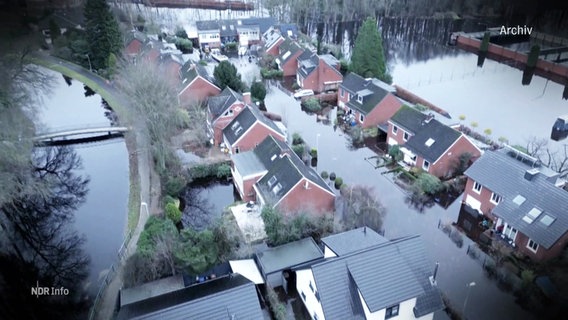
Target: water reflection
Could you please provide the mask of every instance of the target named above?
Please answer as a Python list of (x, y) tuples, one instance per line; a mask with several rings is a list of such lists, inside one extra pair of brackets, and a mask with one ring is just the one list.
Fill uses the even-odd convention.
[[(38, 318), (63, 319), (76, 317), (85, 308), (83, 282), (87, 278), (89, 260), (83, 249), (84, 240), (73, 228), (74, 212), (85, 200), (88, 190), (89, 179), (74, 172), (81, 167), (81, 162), (76, 153), (68, 147), (42, 148), (34, 150), (31, 170), (20, 174), (21, 183), (19, 195), (5, 204), (0, 209), (3, 214), (2, 227), (6, 240), (0, 255), (0, 267), (3, 284), (0, 288), (3, 302), (0, 306), (3, 310), (0, 314), (4, 314), (11, 318), (30, 319)], [(30, 294), (31, 288), (38, 286), (63, 289), (68, 295), (47, 296), (35, 297)]]

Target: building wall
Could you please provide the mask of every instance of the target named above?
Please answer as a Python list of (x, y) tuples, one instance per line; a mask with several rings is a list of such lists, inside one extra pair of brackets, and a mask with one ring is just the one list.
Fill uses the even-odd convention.
[[(335, 205), (335, 197), (312, 182), (304, 178), (277, 204), (279, 208), (288, 213), (298, 212), (304, 210), (312, 210), (321, 214), (333, 212)], [(308, 183), (308, 189), (305, 188), (306, 180)]]
[(213, 121), (213, 133), (214, 145), (217, 146), (223, 141), (223, 131), (226, 127), (244, 108), (244, 104), (239, 102), (232, 105), (227, 111), (233, 110), (233, 115), (224, 116), (222, 115), (217, 118), (217, 119)]
[(349, 100), (351, 96), (350, 92), (342, 86), (340, 85), (337, 93), (338, 97), (337, 95), (338, 106), (344, 109), (345, 109), (345, 106)]
[(496, 205), (490, 201), (492, 196), (492, 191), (484, 186), (482, 186), (482, 191), (478, 194), (473, 188), (475, 182), (472, 178), (468, 178), (465, 188), (463, 198), (464, 204), (469, 202), (468, 198), (473, 198), (481, 203), (480, 209), (484, 215), (495, 221), (496, 221), (496, 217), (491, 213)]
[(281, 36), (272, 46), (266, 50), (266, 53), (273, 56), (278, 56), (280, 44), (281, 44), (285, 41), (284, 40)]
[[(416, 298), (411, 298), (411, 299), (404, 301), (399, 304), (399, 311), (398, 316), (393, 317), (389, 319), (404, 320), (415, 320), (413, 309), (416, 304)], [(364, 299), (359, 290), (358, 291), (359, 295), (362, 304), (366, 319), (369, 320), (384, 320), (385, 318), (386, 308), (373, 312), (370, 311)], [(427, 319), (425, 316), (419, 319)]]
[[(434, 163), (430, 165), (429, 173), (438, 177), (451, 176), (453, 169), (459, 161), (460, 155), (467, 152), (472, 155), (472, 161), (473, 161), (480, 157), (481, 153), (479, 149), (475, 146), (462, 134), (460, 138)], [(418, 155), (417, 160), (418, 165), (423, 163), (418, 160), (421, 156)]]
[(283, 72), (283, 76), (295, 76), (297, 72), (298, 66), (297, 59), (303, 52), (304, 51), (300, 50), (299, 51), (292, 55), (291, 56), (286, 62), (286, 63), (281, 66), (281, 68)]
[[(388, 124), (387, 141), (388, 145), (393, 145), (397, 144), (399, 145), (403, 145), (407, 142), (404, 139), (404, 133), (408, 131), (406, 131), (401, 127), (389, 121)], [(398, 128), (397, 133), (393, 133), (393, 127), (395, 126)], [(410, 139), (413, 135), (412, 133), (408, 132), (408, 139)]]
[(184, 87), (178, 96), (179, 101), (181, 106), (186, 106), (192, 103), (203, 101), (208, 97), (213, 96), (218, 94), (222, 91), (212, 84), (200, 77), (198, 77), (188, 86)]
[(324, 258), (337, 257), (337, 256), (328, 246), (324, 246)]
[(141, 41), (135, 38), (126, 46), (125, 51), (124, 51), (126, 55), (133, 56), (134, 56), (138, 55), (141, 51), (143, 44)]
[[(296, 288), (299, 295), (312, 319), (315, 319), (314, 314), (317, 315), (318, 320), (322, 320), (325, 319), (320, 301), (316, 298), (315, 293), (317, 289), (313, 274), (311, 269), (305, 269), (296, 271)], [(310, 287), (310, 282), (314, 291)], [(302, 292), (305, 296), (305, 300), (302, 294)]]
[(210, 31), (198, 31), (198, 37), (199, 43), (202, 48), (205, 46), (209, 46), (211, 48), (219, 48), (221, 43), (220, 40), (220, 35), (219, 30), (212, 30)]
[(542, 262), (559, 256), (563, 251), (568, 241), (568, 232), (563, 235), (553, 246), (547, 249), (539, 245), (536, 252), (534, 252), (529, 248), (527, 246), (530, 238), (524, 234), (518, 231), (515, 241), (518, 250), (526, 255), (532, 259), (532, 260)]
[(356, 115), (356, 119), (363, 128), (376, 127), (377, 125), (385, 123), (401, 108), (402, 104), (394, 95), (388, 94), (379, 104), (366, 115), (362, 124), (358, 115)]
[(274, 138), (285, 142), (286, 139), (264, 125), (257, 122), (253, 125), (253, 127), (243, 134), (244, 136), (230, 147), (230, 153), (236, 153), (237, 147), (239, 152), (245, 152), (253, 149), (264, 140), (267, 136), (272, 135)]

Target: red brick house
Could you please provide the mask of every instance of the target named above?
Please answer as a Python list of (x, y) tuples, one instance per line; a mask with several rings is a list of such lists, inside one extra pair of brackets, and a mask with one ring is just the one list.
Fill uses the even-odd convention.
[(263, 35), (262, 37), (264, 52), (269, 55), (276, 56), (279, 54), (279, 48), (281, 44), (285, 41), (284, 37), (281, 35), (280, 31), (275, 29), (274, 27), (270, 27)]
[(315, 53), (306, 51), (298, 57), (298, 69), (296, 75), (297, 84), (304, 89), (310, 89), (317, 93), (332, 90), (336, 90), (343, 80), (343, 76), (340, 72), (340, 63), (336, 58), (329, 54), (319, 56)]
[(215, 146), (219, 146), (223, 141), (223, 131), (226, 127), (241, 111), (245, 109), (245, 104), (250, 103), (250, 94), (245, 92), (244, 96), (236, 92), (227, 86), (219, 95), (209, 97), (207, 101), (207, 123), (208, 135), (212, 140), (212, 144)]
[(493, 222), (492, 229), (496, 235), (524, 254), (536, 261), (544, 261), (556, 257), (562, 253), (568, 241), (568, 191), (562, 189), (566, 182), (559, 174), (542, 165), (535, 159), (512, 148), (508, 147), (498, 151), (487, 151), (464, 173), (468, 178), (463, 197), (462, 203)]
[(128, 60), (128, 61), (135, 62), (137, 58), (142, 52), (144, 48), (148, 41), (147, 37), (143, 33), (136, 31), (132, 31), (128, 36), (125, 44), (124, 55)]
[(442, 123), (435, 119), (433, 114), (425, 114), (411, 107), (403, 105), (388, 122), (387, 137), (387, 142), (389, 146), (396, 145), (401, 145), (400, 149), (403, 154), (403, 162), (407, 165), (420, 168), (426, 172), (438, 177), (448, 177), (452, 176), (462, 154), (470, 153), (472, 162), (482, 154), (481, 150), (466, 136), (462, 133)]
[(282, 141), (286, 141), (287, 137), (277, 125), (273, 121), (269, 119), (254, 105), (248, 105), (223, 129), (223, 142), (230, 154), (234, 154), (251, 150), (264, 140), (267, 136), (272, 135), (277, 139)]
[(390, 118), (400, 109), (403, 103), (395, 95), (395, 89), (387, 84), (377, 79), (365, 79), (354, 73), (348, 73), (339, 86), (338, 95), (338, 106), (344, 109), (347, 115), (351, 115), (351, 119), (359, 125), (365, 128), (375, 127), (379, 125), (385, 125)]
[(305, 165), (303, 161), (296, 155), (286, 143), (270, 134), (251, 151), (231, 155), (233, 179), (236, 187), (244, 201), (256, 201), (263, 205), (271, 205), (276, 206), (285, 213), (292, 213), (307, 210), (311, 212), (329, 213), (334, 211), (335, 194), (320, 176), (312, 169)]
[(181, 83), (180, 76), (180, 72), (183, 65), (183, 61), (180, 55), (173, 53), (168, 53), (160, 55), (160, 66), (161, 70), (172, 87), (178, 89)]
[(178, 95), (178, 100), (181, 106), (186, 106), (192, 103), (204, 101), (209, 97), (219, 94), (221, 90), (214, 82), (214, 81), (203, 67), (190, 60), (188, 60), (180, 70), (181, 85), (181, 89)]
[(297, 58), (305, 51), (299, 45), (298, 43), (288, 38), (280, 44), (279, 50), (279, 54), (275, 61), (279, 69), (283, 71), (283, 76), (296, 76), (298, 65)]

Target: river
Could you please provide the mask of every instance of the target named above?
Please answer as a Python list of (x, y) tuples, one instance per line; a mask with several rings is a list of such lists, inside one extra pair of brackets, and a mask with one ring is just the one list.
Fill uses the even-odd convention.
[[(91, 296), (95, 296), (109, 268), (117, 259), (117, 253), (124, 239), (127, 217), (127, 206), (129, 191), (129, 172), (128, 153), (123, 139), (117, 139), (108, 141), (89, 144), (75, 145), (74, 149), (82, 161), (82, 168), (76, 173), (90, 178), (86, 200), (75, 212), (74, 226), (78, 233), (84, 236), (86, 240), (83, 246), (84, 252), (90, 257), (89, 274), (85, 286)], [(95, 125), (109, 126), (110, 122), (105, 116), (100, 96), (96, 94), (85, 98), (83, 84), (73, 79), (69, 86), (61, 75), (48, 70), (43, 71), (53, 74), (53, 88), (49, 95), (43, 96), (43, 104), (38, 115), (41, 130), (60, 130)]]

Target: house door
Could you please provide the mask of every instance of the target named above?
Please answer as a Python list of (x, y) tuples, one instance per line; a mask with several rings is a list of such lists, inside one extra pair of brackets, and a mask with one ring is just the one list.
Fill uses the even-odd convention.
[(511, 226), (507, 224), (506, 224), (504, 229), (503, 234), (514, 241), (516, 237), (517, 233), (517, 230)]

